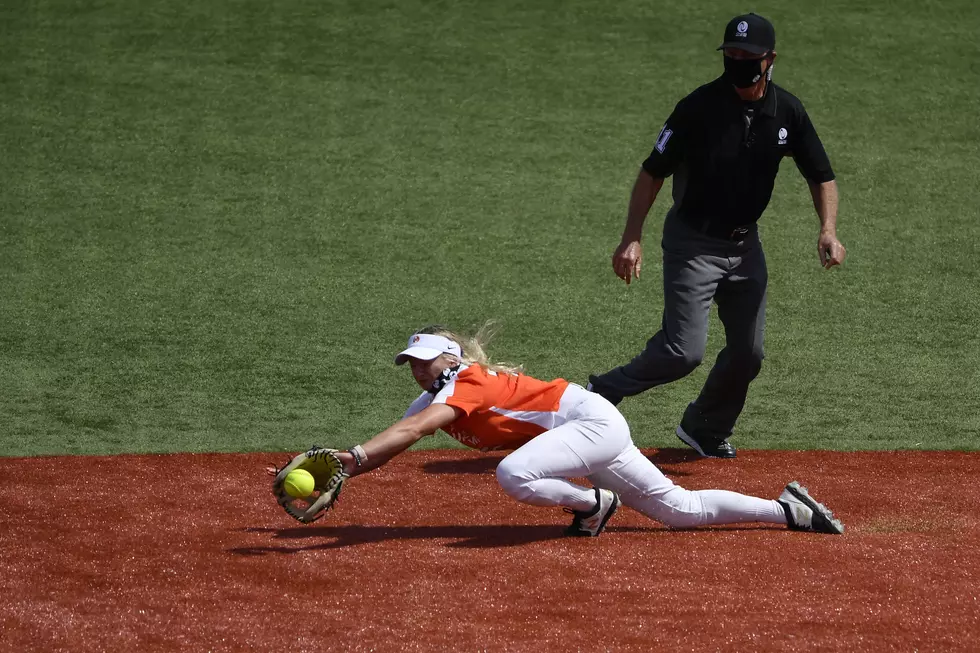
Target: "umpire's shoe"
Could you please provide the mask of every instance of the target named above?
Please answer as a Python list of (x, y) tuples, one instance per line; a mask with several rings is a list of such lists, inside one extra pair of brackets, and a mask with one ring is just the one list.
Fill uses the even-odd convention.
[(596, 506), (592, 511), (584, 512), (566, 510), (574, 515), (573, 523), (566, 529), (565, 534), (570, 536), (589, 537), (596, 537), (603, 531), (608, 521), (618, 508), (620, 501), (618, 496), (610, 490), (595, 488), (596, 500)]
[(778, 500), (785, 512), (789, 529), (832, 534), (843, 534), (845, 525), (839, 520), (834, 518), (833, 512), (812, 498), (805, 487), (801, 486), (798, 482), (794, 481), (787, 485)]
[(724, 439), (706, 434), (699, 435), (694, 433), (687, 432), (682, 425), (678, 425), (676, 432), (677, 437), (704, 457), (729, 458), (735, 458), (737, 454), (736, 448)]

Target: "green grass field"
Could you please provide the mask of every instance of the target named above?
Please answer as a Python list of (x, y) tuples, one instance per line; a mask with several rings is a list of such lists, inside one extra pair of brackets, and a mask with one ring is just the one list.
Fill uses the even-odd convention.
[[(440, 2), (71, 1), (9, 0), (0, 12), (0, 454), (287, 450), (359, 442), (394, 421), (418, 391), (408, 373), (390, 362), (413, 328), (435, 320), (465, 328), (495, 317), (504, 327), (491, 353), (540, 375), (578, 381), (629, 359), (656, 330), (660, 321), (659, 228), (667, 203), (657, 203), (647, 225), (645, 277), (627, 289), (612, 273), (608, 260), (619, 238), (632, 179), (675, 101), (722, 70), (716, 47), (727, 19), (750, 8), (773, 19), (779, 40), (775, 79), (804, 100), (832, 158), (841, 190), (840, 236), (850, 252), (845, 268), (825, 273), (816, 262), (817, 223), (804, 182), (791, 164), (785, 165), (762, 225), (771, 276), (766, 365), (753, 387), (734, 442), (742, 448), (976, 449), (980, 444), (980, 213), (979, 14), (972, 0), (762, 3)], [(672, 427), (702, 383), (723, 338), (714, 317), (707, 361), (695, 374), (622, 404), (641, 446), (676, 446)]]

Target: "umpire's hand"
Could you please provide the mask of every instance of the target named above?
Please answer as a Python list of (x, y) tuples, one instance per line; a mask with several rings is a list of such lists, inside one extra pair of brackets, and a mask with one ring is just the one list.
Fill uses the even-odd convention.
[(828, 232), (821, 232), (818, 242), (818, 251), (821, 264), (825, 269), (829, 269), (834, 266), (842, 264), (846, 256), (846, 250), (835, 234)]
[(625, 281), (629, 285), (634, 277), (639, 280), (642, 264), (642, 246), (639, 240), (623, 240), (617, 248), (612, 258), (612, 262), (613, 268), (617, 276)]

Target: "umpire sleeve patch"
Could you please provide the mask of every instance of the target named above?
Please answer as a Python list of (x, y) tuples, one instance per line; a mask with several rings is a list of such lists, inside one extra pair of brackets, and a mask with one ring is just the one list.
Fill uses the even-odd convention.
[(662, 154), (665, 152), (665, 149), (668, 142), (673, 133), (674, 132), (670, 129), (665, 126), (661, 131), (656, 143), (655, 149)]

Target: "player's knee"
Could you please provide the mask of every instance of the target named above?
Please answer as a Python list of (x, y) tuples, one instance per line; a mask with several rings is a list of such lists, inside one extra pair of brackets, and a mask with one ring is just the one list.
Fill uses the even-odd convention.
[(498, 483), (507, 494), (518, 501), (522, 501), (532, 494), (531, 489), (527, 486), (531, 479), (526, 476), (523, 466), (507, 457), (502, 460), (498, 465), (496, 469), (496, 476)]

